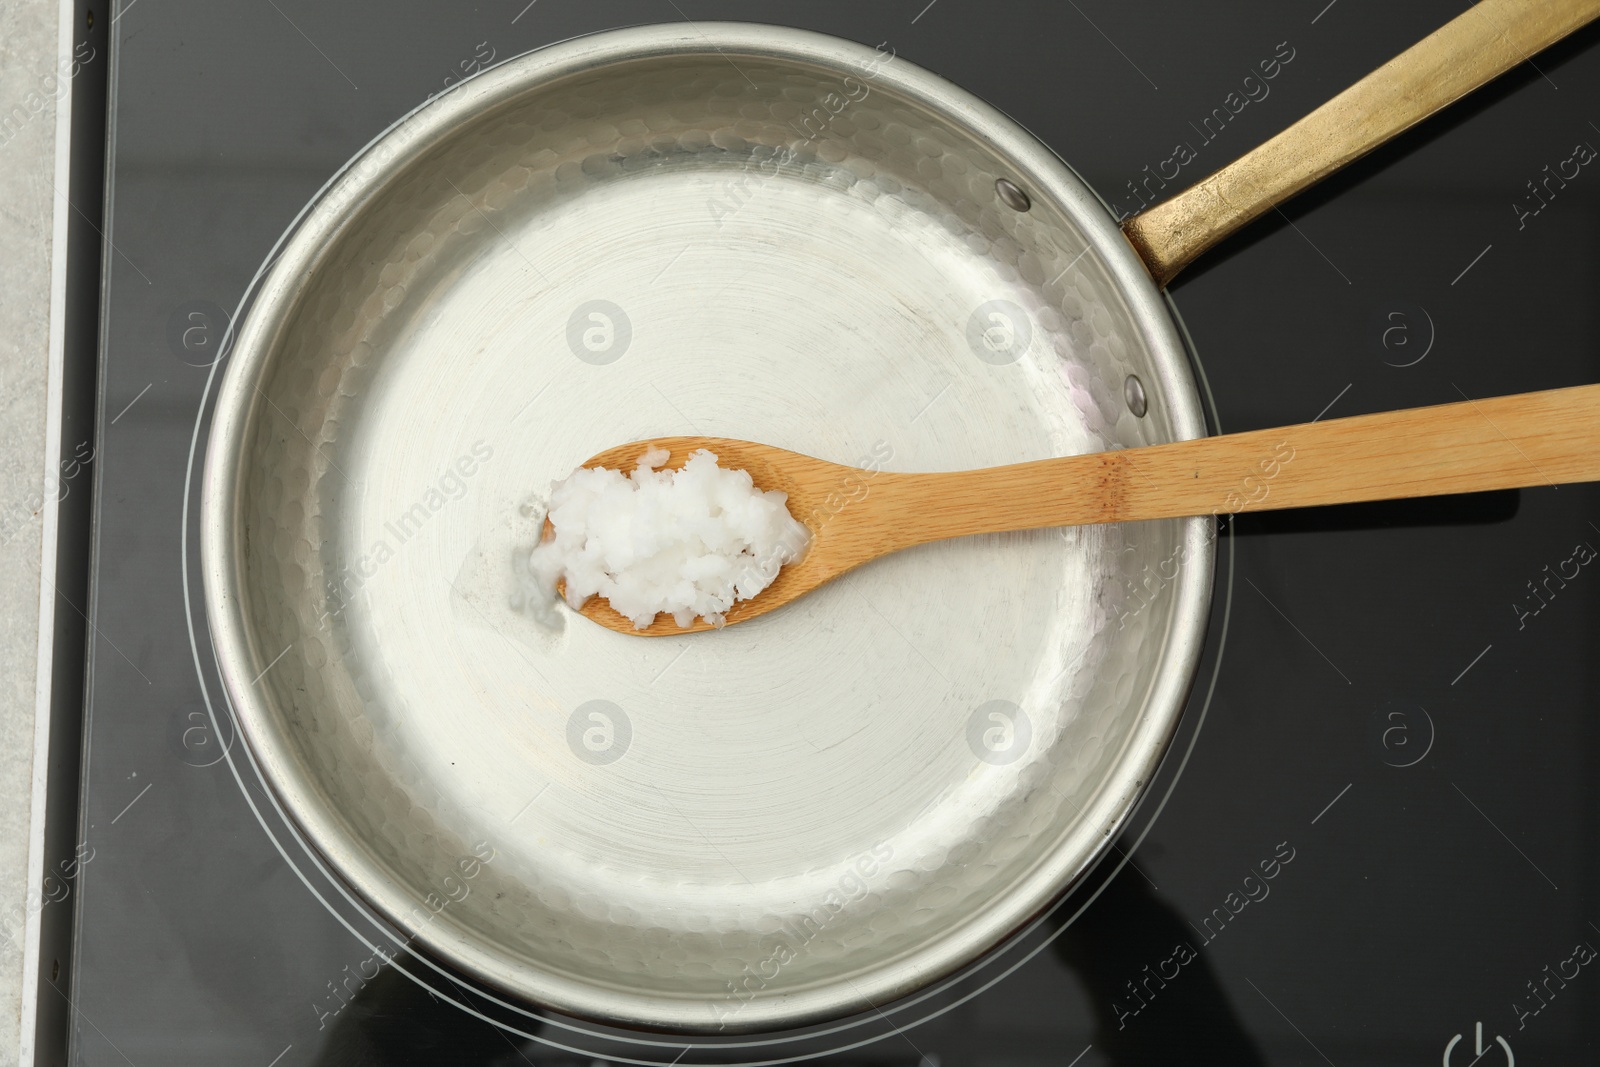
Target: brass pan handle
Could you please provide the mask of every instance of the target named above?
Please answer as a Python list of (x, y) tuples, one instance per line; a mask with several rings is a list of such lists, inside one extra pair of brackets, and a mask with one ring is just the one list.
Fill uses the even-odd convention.
[(1164, 287), (1190, 262), (1255, 218), (1600, 16), (1600, 0), (1484, 0), (1258, 147), (1175, 196), (1127, 220), (1122, 228), (1159, 286)]

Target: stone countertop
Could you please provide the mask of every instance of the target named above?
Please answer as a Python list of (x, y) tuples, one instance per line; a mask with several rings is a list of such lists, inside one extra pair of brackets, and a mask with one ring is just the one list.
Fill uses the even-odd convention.
[(62, 7), (48, 0), (0, 0), (0, 1064), (19, 1063), (22, 1030), (23, 952), (31, 829), (35, 744), (36, 668), (39, 656), (40, 582), (44, 508), (57, 129), (57, 94), (67, 87), (55, 76)]

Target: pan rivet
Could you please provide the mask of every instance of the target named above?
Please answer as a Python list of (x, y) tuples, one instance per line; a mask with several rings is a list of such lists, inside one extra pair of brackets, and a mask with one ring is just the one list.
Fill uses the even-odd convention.
[(1031, 206), (1031, 201), (1026, 192), (1009, 180), (1004, 178), (998, 178), (995, 183), (996, 192), (1002, 201), (1008, 206), (1019, 212), (1027, 212)]
[(1125, 381), (1125, 399), (1128, 407), (1132, 414), (1140, 418), (1144, 417), (1147, 411), (1147, 400), (1143, 385), (1137, 376), (1130, 374)]

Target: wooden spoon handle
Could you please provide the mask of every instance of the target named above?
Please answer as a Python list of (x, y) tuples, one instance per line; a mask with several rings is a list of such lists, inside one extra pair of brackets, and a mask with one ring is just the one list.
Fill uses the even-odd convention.
[(907, 544), (983, 532), (1277, 509), (1600, 480), (1600, 385), (1588, 385), (1295, 425), (1168, 444), (955, 473), (887, 475), (871, 490), (882, 513), (876, 527), (906, 530)]
[(1484, 0), (1263, 144), (1184, 191), (1125, 222), (1123, 228), (1158, 284), (1164, 287), (1188, 263), (1250, 221), (1464, 95), (1476, 89), (1600, 15), (1600, 0)]

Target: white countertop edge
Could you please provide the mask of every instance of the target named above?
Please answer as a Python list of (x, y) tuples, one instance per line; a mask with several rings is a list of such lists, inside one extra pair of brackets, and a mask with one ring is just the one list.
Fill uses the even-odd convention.
[[(46, 492), (42, 518), (33, 756), (22, 986), (18, 1064), (34, 1063), (41, 963), (40, 954), (41, 909), (27, 904), (41, 899), (45, 863), (45, 809), (52, 704), (53, 646), (59, 505), (58, 494)], [(54, 139), (54, 158), (49, 336), (43, 485), (53, 486), (61, 449), (68, 222), (71, 210), (66, 191), (70, 189), (70, 161), (73, 79), (66, 79), (66, 89), (57, 100)], [(57, 55), (63, 59), (71, 56), (75, 15), (73, 0), (58, 0)]]

